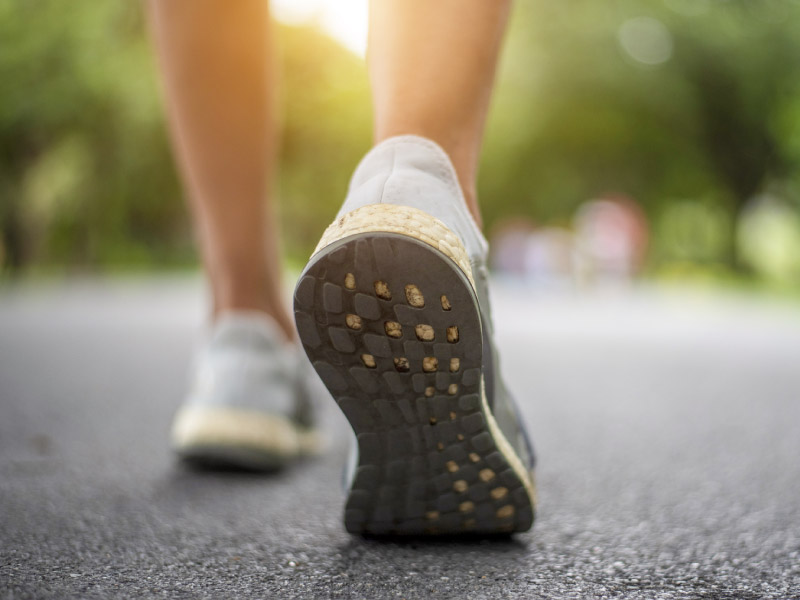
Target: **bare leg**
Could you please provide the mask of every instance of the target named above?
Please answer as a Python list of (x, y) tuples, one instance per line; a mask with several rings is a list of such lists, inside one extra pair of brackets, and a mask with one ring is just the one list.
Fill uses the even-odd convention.
[(214, 315), (226, 310), (245, 309), (263, 311), (274, 317), (289, 338), (294, 337), (294, 329), (283, 302), (278, 238), (272, 209), (268, 202), (275, 137), (273, 115), (271, 41), (267, 1), (260, 0), (148, 0), (149, 15), (162, 69), (171, 133), (212, 292)]
[(470, 210), (480, 225), (481, 221), (476, 196), (476, 178), (481, 142), (501, 43), (511, 0), (372, 0), (370, 5), (369, 70), (373, 93), (376, 143), (394, 135), (415, 134), (435, 140), (451, 156)]

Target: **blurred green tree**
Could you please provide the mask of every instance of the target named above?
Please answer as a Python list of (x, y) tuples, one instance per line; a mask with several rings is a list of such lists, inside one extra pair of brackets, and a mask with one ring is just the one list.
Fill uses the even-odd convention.
[[(92, 269), (108, 267), (155, 266), (195, 263), (191, 237), (165, 132), (154, 61), (140, 5), (119, 0), (111, 2), (40, 0), (0, 0), (0, 35), (5, 49), (0, 54), (0, 173), (0, 265), (12, 271), (31, 265)], [(293, 256), (307, 255), (342, 199), (350, 169), (370, 144), (369, 96), (362, 61), (314, 28), (280, 28), (282, 46), (284, 123), (280, 158), (282, 219), (293, 233), (283, 237)]]
[(147, 40), (143, 36), (139, 4), (119, 2), (95, 3), (84, 0), (67, 3), (50, 0), (0, 0), (0, 33), (4, 46), (0, 59), (0, 169), (0, 218), (5, 266), (16, 269), (30, 263), (91, 267), (118, 262), (135, 263), (149, 260), (153, 248), (159, 248), (159, 261), (169, 261), (186, 236), (179, 205), (174, 201), (179, 193), (165, 140)]
[[(652, 221), (658, 221), (677, 199), (689, 199), (715, 207), (727, 226), (722, 255), (713, 258), (742, 269), (735, 243), (738, 218), (749, 199), (774, 181), (795, 180), (798, 172), (798, 105), (800, 77), (796, 58), (800, 52), (800, 4), (795, 2), (692, 0), (667, 0), (663, 2), (623, 1), (597, 4), (585, 0), (557, 3), (535, 0), (517, 5), (487, 142), (481, 188), (488, 223), (505, 213), (526, 213), (544, 220), (567, 220), (580, 202), (611, 192), (627, 193), (643, 204)], [(668, 259), (656, 238), (656, 254)]]
[(279, 163), (279, 205), (283, 235), (283, 244), (290, 259), (298, 262), (307, 259), (325, 228), (331, 221), (343, 201), (350, 175), (358, 161), (371, 145), (371, 114), (369, 88), (363, 61), (315, 29), (282, 27), (279, 38), (283, 56), (282, 88), (283, 126)]
[[(527, 1), (516, 5), (489, 124), (479, 186), (487, 225), (506, 215), (526, 215), (542, 222), (565, 224), (582, 201), (608, 193), (625, 193), (642, 203), (653, 225), (655, 265), (674, 260), (743, 267), (735, 247), (738, 216), (751, 198), (767, 190), (800, 211), (800, 80), (796, 58), (800, 53), (800, 2), (761, 0), (619, 0), (612, 3)], [(195, 264), (191, 235), (165, 133), (152, 53), (139, 4), (121, 1), (0, 0), (0, 207), (0, 265), (8, 271), (33, 266), (92, 268)], [(314, 28), (281, 27), (283, 120), (278, 191), (284, 243), (294, 260), (305, 259), (340, 203), (352, 168), (370, 144), (369, 94), (363, 62)]]

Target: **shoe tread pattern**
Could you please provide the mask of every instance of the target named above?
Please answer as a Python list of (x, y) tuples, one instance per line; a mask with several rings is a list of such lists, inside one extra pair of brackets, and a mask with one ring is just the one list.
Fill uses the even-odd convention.
[[(359, 459), (345, 508), (345, 526), (350, 533), (381, 535), (492, 534), (525, 531), (532, 525), (533, 510), (523, 484), (499, 449), (489, 429), (481, 398), (481, 324), (476, 298), (468, 280), (452, 260), (425, 243), (401, 234), (375, 232), (354, 235), (329, 245), (315, 255), (297, 285), (294, 305), (300, 338), (313, 365), (349, 421), (358, 439)], [(409, 297), (405, 286), (413, 286), (425, 303), (412, 291)], [(441, 297), (446, 296), (449, 310), (444, 309)], [(387, 284), (380, 291), (376, 282)]]

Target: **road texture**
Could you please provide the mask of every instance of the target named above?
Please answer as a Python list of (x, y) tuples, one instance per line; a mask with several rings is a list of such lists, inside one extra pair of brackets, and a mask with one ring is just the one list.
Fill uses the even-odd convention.
[(174, 463), (166, 442), (169, 420), (181, 398), (188, 364), (203, 316), (202, 287), (196, 280), (150, 279), (112, 283), (95, 282), (6, 290), (0, 294), (0, 596), (12, 598), (659, 598), (800, 598), (800, 308), (733, 298), (650, 290), (624, 294), (547, 295), (505, 284), (494, 289), (500, 346), (510, 386), (521, 399), (539, 454), (540, 511), (533, 532), (509, 539), (460, 541), (378, 540), (350, 537), (341, 527), (340, 469), (346, 452), (346, 422), (327, 405), (324, 421), (331, 442), (325, 455), (276, 476), (189, 472)]

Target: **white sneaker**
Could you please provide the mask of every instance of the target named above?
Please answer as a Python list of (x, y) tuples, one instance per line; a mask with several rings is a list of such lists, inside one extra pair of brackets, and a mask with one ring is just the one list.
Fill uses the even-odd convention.
[(311, 392), (309, 388), (309, 375), (314, 376), (298, 346), (286, 342), (274, 321), (264, 314), (253, 311), (237, 311), (222, 314), (214, 324), (208, 339), (195, 358), (189, 395), (175, 417), (172, 430), (172, 443), (176, 452), (187, 461), (208, 466), (262, 470), (272, 470), (284, 466), (291, 460), (314, 451), (319, 441), (313, 427)]
[(533, 454), (520, 417), (500, 375), (490, 316), (486, 259), (488, 245), (468, 211), (452, 164), (444, 151), (432, 141), (411, 135), (385, 140), (368, 153), (354, 173), (344, 205), (326, 232), (301, 276), (295, 292), (295, 316), (301, 340), (312, 363), (351, 424), (358, 440), (359, 460), (354, 464), (344, 519), (348, 532), (374, 534), (487, 534), (525, 531), (532, 526), (534, 511)]

